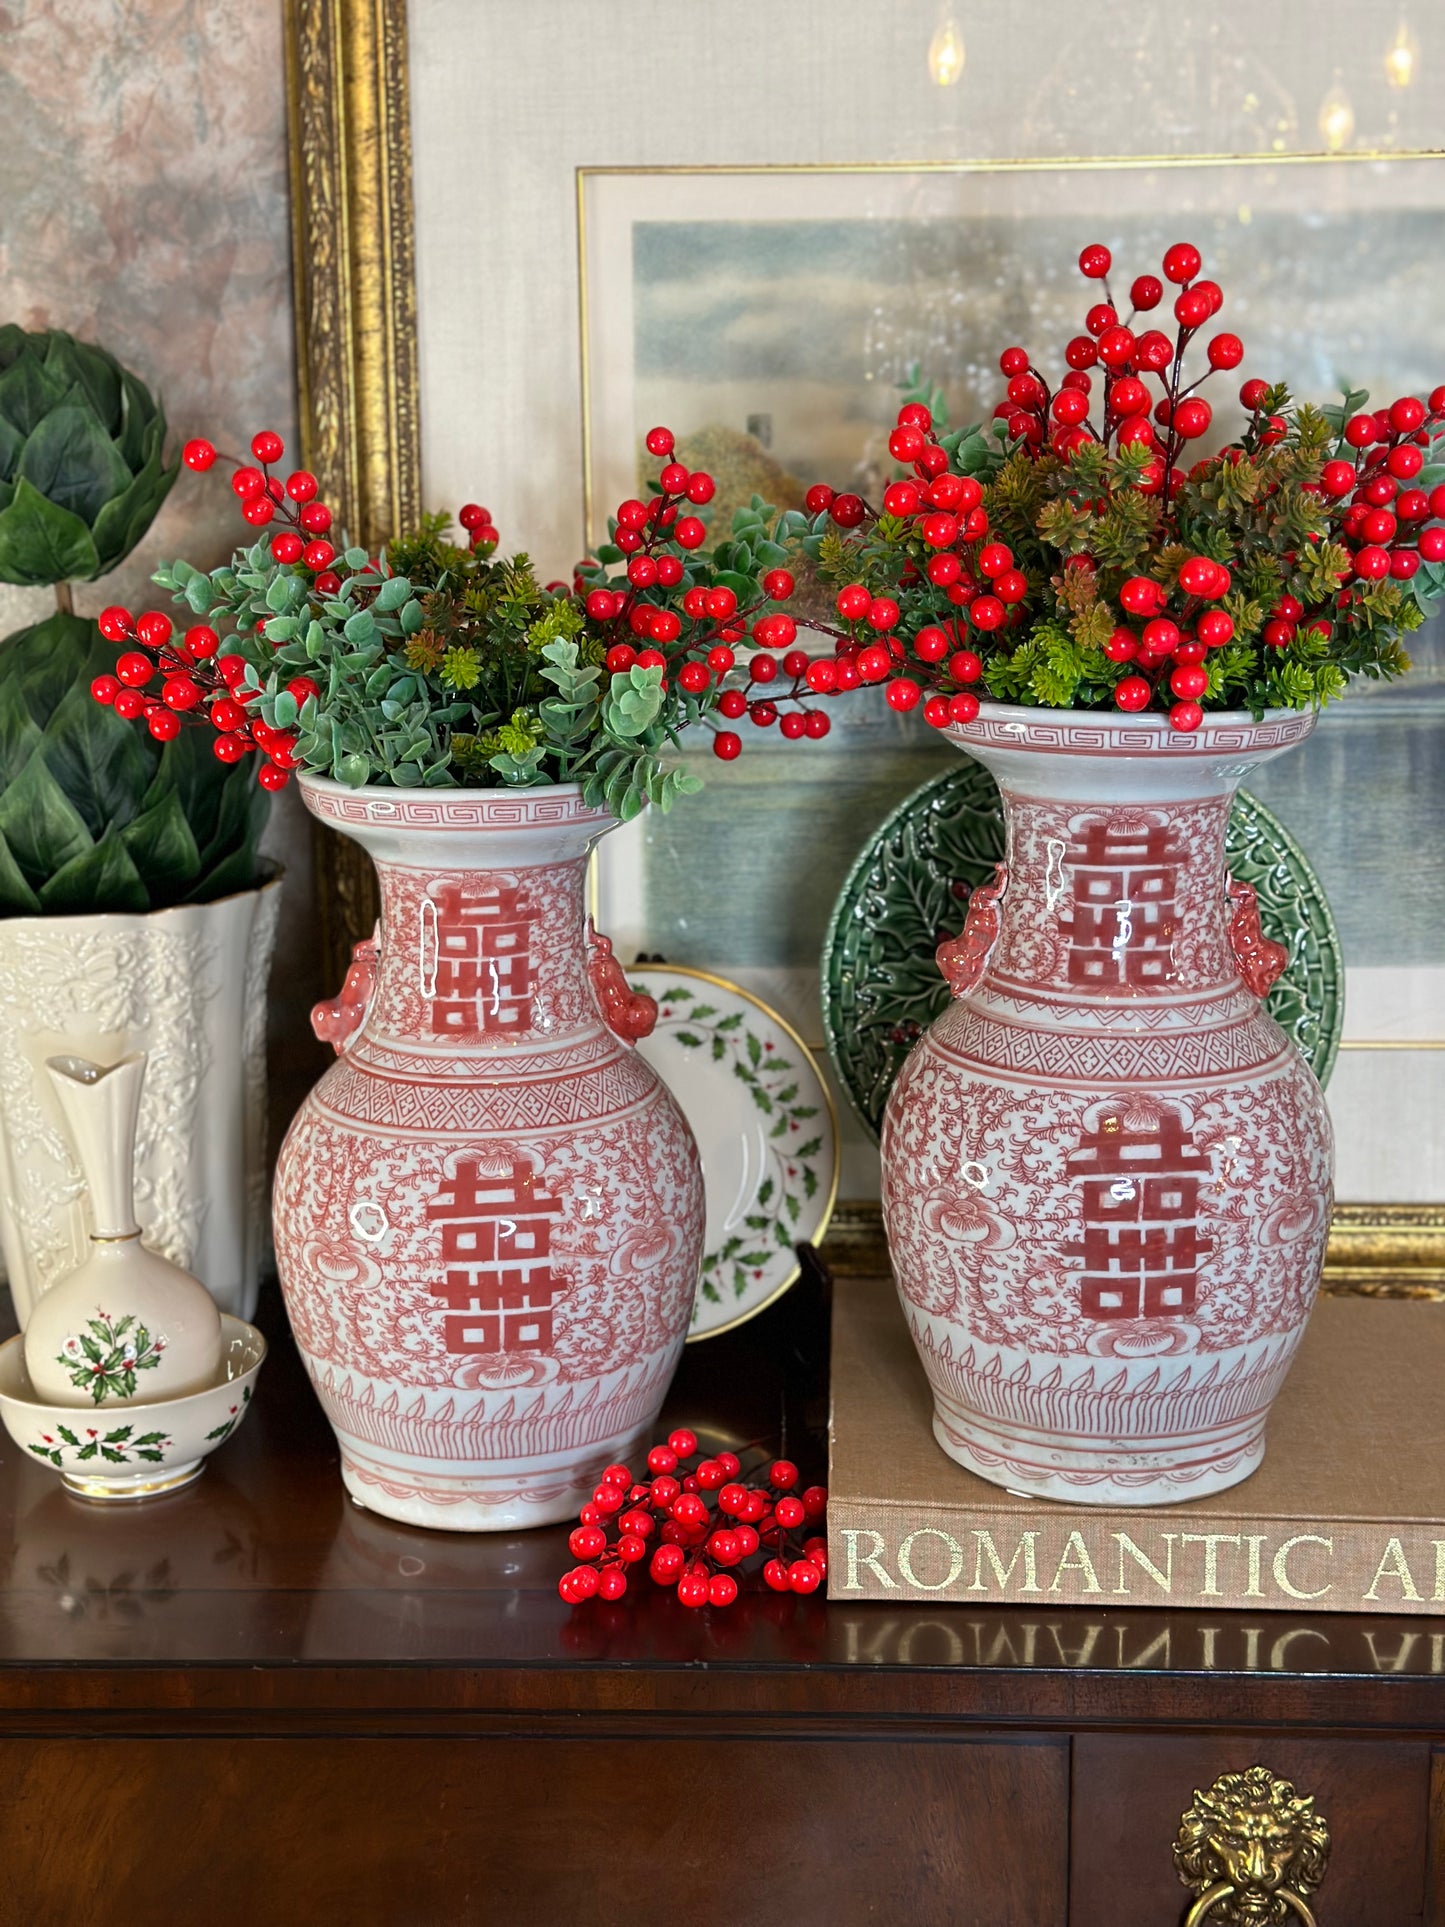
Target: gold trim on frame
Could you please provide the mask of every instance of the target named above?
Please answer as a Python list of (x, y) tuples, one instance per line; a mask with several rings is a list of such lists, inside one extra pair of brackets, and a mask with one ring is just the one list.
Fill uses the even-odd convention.
[(1407, 1038), (1403, 1039), (1341, 1039), (1337, 1048), (1343, 1050), (1376, 1052), (1381, 1051), (1422, 1051), (1445, 1050), (1445, 1038)]
[(294, 294), (303, 454), (347, 532), (367, 546), (385, 540), (420, 513), (420, 447), (413, 210), (405, 0), (287, 0), (287, 70), (291, 144)]
[[(422, 502), (406, 0), (285, 0), (297, 377), (302, 455), (351, 540), (372, 548), (418, 518)], [(354, 943), (369, 935), (379, 911), (373, 867), (360, 848), (318, 823), (314, 834), (322, 944), (331, 981), (342, 981)]]
[[(1321, 1288), (1330, 1294), (1417, 1299), (1445, 1302), (1445, 1205), (1400, 1203), (1335, 1205)], [(823, 1257), (836, 1276), (866, 1276), (888, 1271), (888, 1256), (880, 1205), (874, 1200), (840, 1200), (834, 1209)]]

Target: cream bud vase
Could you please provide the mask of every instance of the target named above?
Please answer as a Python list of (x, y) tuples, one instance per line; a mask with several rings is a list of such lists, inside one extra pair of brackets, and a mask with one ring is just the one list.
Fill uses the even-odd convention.
[(90, 1256), (42, 1296), (33, 1310), (23, 1338), (26, 1369), (37, 1396), (59, 1406), (94, 1407), (179, 1398), (211, 1386), (222, 1372), (221, 1314), (204, 1286), (189, 1273), (143, 1246), (134, 1211), (135, 1140), (146, 1054), (135, 1053), (107, 1068), (73, 1055), (45, 1061), (87, 1182), (92, 1223)]
[(254, 1316), (268, 1229), (265, 1077), (266, 987), (282, 892), (280, 877), (218, 900), (141, 913), (0, 917), (0, 1254), (22, 1330), (41, 1295), (82, 1262), (90, 1248), (83, 1179), (44, 1065), (49, 1057), (74, 1055), (108, 1065), (137, 1050), (149, 1053), (136, 1139), (135, 1191), (149, 1246), (201, 1278), (223, 1312), (244, 1320)]

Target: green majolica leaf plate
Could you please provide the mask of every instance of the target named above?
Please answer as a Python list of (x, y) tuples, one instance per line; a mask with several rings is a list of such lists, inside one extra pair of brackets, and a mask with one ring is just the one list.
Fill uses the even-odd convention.
[[(1004, 852), (1004, 824), (996, 783), (980, 763), (965, 759), (906, 798), (871, 837), (854, 864), (834, 907), (822, 956), (822, 1003), (825, 1037), (840, 1079), (863, 1123), (876, 1138), (892, 1081), (919, 1034), (946, 1005), (950, 993), (934, 962), (937, 943), (961, 930), (971, 888), (990, 879)], [(1266, 1007), (1304, 1053), (1322, 1085), (1327, 1081), (1337, 1052), (1343, 1015), (1344, 972), (1338, 936), (1327, 897), (1298, 845), (1266, 806), (1242, 791), (1236, 799), (1226, 840), (1230, 872), (1255, 886), (1264, 933), (1287, 948), (1291, 962), (1270, 993)]]
[(781, 1295), (800, 1273), (796, 1245), (821, 1239), (832, 1211), (839, 1175), (837, 1125), (831, 1098), (809, 1050), (783, 1018), (741, 987), (711, 975), (668, 965), (628, 967), (628, 983), (658, 1000), (657, 1027), (637, 1045), (672, 1091), (695, 1135), (702, 1163), (706, 1196), (704, 1255), (688, 1340), (712, 1336), (755, 1315)]

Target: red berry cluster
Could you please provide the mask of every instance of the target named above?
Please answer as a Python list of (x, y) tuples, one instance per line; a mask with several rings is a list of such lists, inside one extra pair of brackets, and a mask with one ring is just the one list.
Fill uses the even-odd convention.
[[(259, 750), (258, 783), (271, 792), (285, 787), (295, 766), (295, 736), (247, 712), (256, 692), (244, 687), (246, 660), (237, 653), (220, 653), (220, 636), (208, 625), (192, 625), (178, 641), (170, 617), (155, 610), (136, 616), (119, 604), (105, 608), (97, 622), (104, 636), (122, 648), (114, 675), (101, 675), (90, 685), (93, 697), (127, 719), (143, 716), (151, 735), (163, 742), (175, 738), (186, 721), (207, 721), (215, 731), (214, 754), (229, 765)], [(250, 442), (255, 465), (234, 462), (231, 485), (246, 523), (259, 530), (279, 518), (286, 525), (270, 538), (271, 557), (280, 565), (301, 567), (312, 575), (312, 594), (319, 603), (340, 590), (340, 578), (331, 566), (338, 552), (327, 537), (333, 522), (332, 510), (317, 500), (318, 482), (312, 473), (297, 469), (283, 481), (269, 471), (285, 454), (283, 439), (273, 431), (260, 431)], [(209, 441), (196, 437), (185, 443), (181, 458), (191, 470), (203, 473), (214, 467), (218, 453)], [(315, 681), (301, 674), (287, 685), (298, 704), (320, 693)]]
[[(163, 743), (177, 736), (186, 720), (207, 720), (217, 733), (212, 746), (218, 759), (231, 765), (254, 749), (263, 753), (257, 781), (272, 792), (285, 787), (294, 764), (294, 737), (285, 731), (269, 728), (259, 716), (247, 713), (255, 692), (242, 688), (245, 660), (235, 653), (218, 654), (220, 638), (208, 624), (193, 625), (177, 640), (170, 617), (153, 610), (136, 617), (118, 604), (102, 610), (98, 625), (106, 639), (124, 645), (113, 675), (104, 674), (92, 680), (91, 695), (127, 719), (143, 716), (151, 735)], [(320, 692), (312, 679), (299, 675), (288, 684), (298, 703)]]
[(1385, 410), (1354, 415), (1344, 424), (1341, 452), (1321, 470), (1320, 492), (1337, 502), (1349, 498), (1341, 518), (1341, 535), (1352, 551), (1354, 576), (1364, 581), (1411, 580), (1423, 562), (1445, 562), (1445, 483), (1427, 491), (1416, 485), (1433, 432), (1445, 417), (1445, 385), (1432, 390), (1427, 403), (1411, 395), (1398, 398)]
[[(603, 582), (601, 564), (591, 560), (578, 565), (575, 584), (589, 618), (609, 643), (605, 665), (614, 675), (636, 665), (662, 667), (665, 687), (675, 676), (678, 687), (729, 722), (746, 718), (757, 727), (778, 726), (784, 738), (818, 740), (829, 734), (830, 718), (806, 704), (808, 655), (794, 646), (799, 628), (792, 616), (773, 607), (795, 594), (795, 576), (781, 567), (761, 574), (758, 596), (743, 602), (731, 586), (694, 579), (702, 572), (690, 560), (708, 534), (701, 518), (683, 511), (710, 502), (717, 488), (713, 476), (676, 461), (673, 431), (658, 425), (644, 439), (649, 453), (663, 462), (656, 493), (648, 504), (633, 498), (618, 505), (611, 540), (627, 560), (621, 583)], [(718, 729), (713, 738), (714, 754), (728, 762), (741, 754), (742, 740), (734, 730)], [(738, 667), (739, 645), (754, 651), (743, 666), (745, 686), (723, 684)]]
[(813, 1593), (822, 1585), (827, 1569), (826, 1539), (820, 1534), (828, 1495), (816, 1485), (797, 1493), (799, 1470), (790, 1460), (770, 1464), (765, 1487), (740, 1482), (741, 1462), (731, 1451), (699, 1458), (696, 1434), (681, 1428), (647, 1454), (648, 1478), (636, 1481), (627, 1466), (609, 1466), (569, 1538), (569, 1549), (580, 1562), (559, 1579), (561, 1599), (574, 1606), (594, 1597), (615, 1601), (628, 1591), (629, 1570), (645, 1563), (654, 1583), (675, 1588), (679, 1602), (689, 1608), (730, 1605), (739, 1594), (736, 1574), (761, 1557), (763, 1583), (776, 1592)]
[[(1009, 386), (994, 412), (1025, 445), (1066, 455), (1087, 440), (1154, 451), (1137, 486), (1172, 503), (1187, 479), (1176, 464), (1187, 444), (1207, 434), (1213, 422), (1212, 404), (1196, 392), (1213, 374), (1238, 369), (1246, 351), (1238, 334), (1218, 331), (1207, 340), (1205, 371), (1185, 385), (1185, 352), (1224, 304), (1219, 284), (1199, 276), (1203, 261), (1198, 247), (1184, 241), (1167, 248), (1161, 264), (1164, 281), (1146, 274), (1132, 281), (1128, 319), (1122, 323), (1108, 283), (1113, 257), (1103, 244), (1087, 245), (1078, 257), (1081, 274), (1101, 284), (1104, 300), (1089, 307), (1082, 332), (1064, 350), (1069, 370), (1055, 394), (1022, 347), (1009, 347), (999, 359)], [(1412, 578), (1422, 560), (1445, 560), (1445, 528), (1418, 528), (1430, 516), (1445, 522), (1445, 488), (1398, 491), (1421, 471), (1432, 431), (1445, 419), (1445, 387), (1438, 387), (1427, 402), (1406, 395), (1377, 415), (1357, 414), (1345, 424), (1337, 457), (1324, 465), (1317, 491), (1329, 500), (1352, 497), (1336, 531), (1353, 554), (1353, 574), (1364, 581)], [(1142, 626), (1120, 625), (1104, 648), (1111, 661), (1132, 666), (1113, 691), (1119, 709), (1138, 712), (1167, 695), (1173, 728), (1188, 733), (1202, 724), (1207, 653), (1233, 639), (1235, 623), (1217, 604), (1233, 587), (1229, 568), (1200, 555), (1182, 564), (1173, 618), (1165, 589), (1151, 577), (1135, 576), (1124, 582), (1118, 600)], [(1281, 442), (1289, 431), (1285, 417), (1268, 412), (1271, 385), (1256, 376), (1243, 382), (1238, 399), (1251, 418), (1242, 443), (1223, 452), (1225, 461)], [(1286, 649), (1304, 625), (1328, 637), (1333, 628), (1332, 605), (1310, 609), (1286, 592), (1270, 611), (1261, 638), (1267, 648)], [(1157, 328), (1135, 330), (1136, 317), (1160, 307), (1166, 282), (1176, 285), (1174, 341)], [(1102, 399), (1097, 426), (1091, 418), (1092, 369), (1101, 376)], [(1211, 463), (1202, 460), (1190, 470), (1189, 480), (1204, 479)], [(1155, 398), (1147, 384), (1153, 378), (1163, 391)]]
[[(1178, 332), (1173, 342), (1159, 328), (1134, 329), (1137, 316), (1157, 310), (1166, 294), (1163, 280), (1143, 274), (1131, 283), (1129, 316), (1122, 323), (1107, 280), (1113, 263), (1109, 248), (1095, 242), (1081, 250), (1078, 267), (1086, 279), (1100, 283), (1105, 299), (1089, 307), (1083, 332), (1064, 349), (1068, 370), (1055, 394), (1022, 347), (1008, 347), (999, 358), (1008, 389), (994, 411), (1012, 436), (1034, 450), (1048, 445), (1063, 457), (1088, 440), (1155, 451), (1136, 484), (1143, 493), (1175, 497), (1184, 479), (1174, 462), (1186, 443), (1204, 436), (1212, 425), (1213, 407), (1194, 392), (1210, 374), (1239, 367), (1245, 353), (1239, 336), (1219, 331), (1206, 344), (1207, 371), (1186, 389), (1182, 376), (1185, 348), (1223, 305), (1223, 292), (1213, 280), (1198, 279), (1202, 256), (1190, 242), (1171, 245), (1161, 263), (1164, 280), (1181, 287), (1172, 305)], [(1125, 712), (1144, 710), (1163, 692), (1173, 699), (1169, 715), (1174, 729), (1190, 733), (1202, 724), (1208, 648), (1223, 646), (1235, 633), (1230, 615), (1204, 606), (1222, 599), (1233, 585), (1229, 569), (1202, 556), (1184, 562), (1178, 586), (1186, 599), (1177, 622), (1166, 613), (1170, 597), (1155, 579), (1138, 575), (1125, 581), (1118, 595), (1123, 610), (1142, 625), (1138, 631), (1122, 623), (1103, 647), (1110, 661), (1133, 667), (1115, 686), (1114, 701)], [(1268, 396), (1268, 384), (1250, 382), (1240, 398), (1255, 412)], [(1102, 393), (1098, 425), (1091, 421), (1093, 370), (1099, 373)], [(1271, 418), (1259, 431), (1265, 439), (1284, 434), (1284, 424)], [(1156, 379), (1164, 392), (1156, 399), (1147, 385)]]
[[(818, 659), (806, 672), (809, 685), (822, 694), (851, 690), (862, 684), (885, 683), (887, 704), (899, 711), (913, 710), (924, 697), (922, 678), (936, 691), (923, 702), (923, 716), (934, 728), (973, 720), (980, 705), (970, 686), (982, 678), (983, 662), (971, 642), (1004, 626), (1030, 587), (1009, 546), (992, 538), (981, 485), (974, 477), (950, 473), (948, 452), (930, 438), (933, 417), (924, 405), (912, 402), (901, 409), (888, 446), (896, 462), (913, 468), (913, 478), (890, 482), (882, 497), (882, 514), (910, 527), (923, 546), (923, 575), (960, 615), (925, 624), (911, 638), (914, 673), (903, 673), (909, 654), (898, 632), (904, 614), (894, 597), (875, 596), (861, 582), (843, 586), (834, 605), (845, 626), (832, 660)], [(873, 513), (861, 497), (817, 485), (804, 498), (810, 514), (827, 512), (840, 528), (857, 528)]]
[[(170, 617), (154, 610), (137, 616), (118, 604), (104, 609), (97, 623), (105, 637), (122, 648), (114, 674), (97, 677), (90, 686), (93, 697), (127, 719), (143, 717), (151, 734), (162, 743), (175, 737), (186, 721), (207, 721), (216, 732), (213, 751), (223, 763), (234, 764), (253, 751), (260, 751), (259, 784), (273, 793), (288, 784), (295, 761), (295, 734), (269, 725), (248, 709), (257, 692), (244, 687), (246, 660), (237, 653), (220, 653), (220, 637), (209, 625), (192, 625), (178, 641)], [(273, 431), (260, 431), (251, 440), (252, 463), (233, 462), (231, 485), (244, 519), (255, 530), (282, 521), (268, 543), (274, 563), (308, 573), (314, 602), (321, 604), (341, 590), (341, 578), (332, 566), (339, 554), (328, 537), (334, 522), (332, 510), (318, 499), (318, 479), (306, 469), (293, 471), (283, 480), (270, 470), (286, 454), (283, 439)], [(500, 537), (486, 508), (470, 503), (457, 516), (475, 551), (486, 556), (494, 550)], [(219, 459), (214, 445), (197, 437), (183, 445), (184, 464), (198, 474), (211, 470)], [(321, 692), (312, 678), (298, 674), (285, 685), (299, 706)]]
[[(1173, 465), (1185, 443), (1206, 435), (1213, 422), (1212, 404), (1194, 392), (1215, 372), (1237, 369), (1245, 354), (1240, 337), (1224, 331), (1212, 335), (1206, 347), (1207, 369), (1194, 383), (1184, 386), (1183, 363), (1186, 349), (1223, 306), (1223, 293), (1215, 281), (1199, 278), (1202, 261), (1198, 248), (1187, 242), (1169, 247), (1162, 260), (1163, 278), (1142, 274), (1131, 283), (1129, 316), (1122, 323), (1107, 280), (1113, 263), (1109, 249), (1095, 242), (1080, 252), (1079, 267), (1086, 279), (1100, 283), (1104, 299), (1091, 305), (1085, 317), (1085, 332), (1071, 339), (1064, 352), (1068, 370), (1055, 394), (1022, 347), (1008, 347), (999, 358), (1008, 389), (993, 413), (1005, 422), (1010, 434), (1039, 449), (1047, 443), (1064, 456), (1084, 441), (1095, 440), (1120, 448), (1138, 446), (1155, 452), (1138, 485), (1147, 493), (1176, 493), (1183, 480)], [(1181, 288), (1172, 305), (1177, 331), (1173, 341), (1159, 328), (1135, 329), (1137, 318), (1158, 308), (1165, 296), (1164, 280)], [(1268, 385), (1247, 383), (1244, 403), (1253, 411), (1267, 397)], [(1097, 426), (1091, 418), (1094, 370), (1099, 375), (1102, 392)], [(1156, 398), (1147, 385), (1157, 379), (1163, 392)], [(1284, 423), (1270, 425), (1283, 435)]]
[[(888, 451), (908, 473), (888, 484), (877, 511), (858, 494), (816, 485), (806, 495), (806, 508), (848, 535), (859, 531), (860, 557), (883, 547), (906, 556), (895, 599), (854, 581), (838, 592), (835, 656), (808, 664), (805, 680), (820, 695), (878, 682), (895, 710), (921, 709), (938, 729), (973, 720), (989, 655), (1046, 613), (1057, 562), (1028, 533), (1009, 544), (990, 528), (988, 497), (975, 476), (956, 472), (927, 406), (912, 401), (900, 409)], [(1013, 446), (1056, 467), (1091, 442), (1124, 456), (1118, 485), (1160, 498), (1164, 510), (1158, 546), (1189, 542), (1174, 505), (1185, 484), (1282, 442), (1291, 432), (1287, 418), (1271, 411), (1286, 395), (1260, 379), (1247, 380), (1238, 393), (1250, 419), (1241, 442), (1183, 473), (1176, 463), (1186, 447), (1210, 431), (1214, 410), (1199, 390), (1215, 374), (1239, 368), (1246, 350), (1238, 335), (1223, 330), (1207, 336), (1202, 373), (1187, 381), (1185, 355), (1224, 305), (1219, 284), (1201, 277), (1202, 255), (1190, 242), (1168, 248), (1161, 274), (1136, 277), (1124, 319), (1109, 289), (1110, 250), (1097, 242), (1081, 251), (1079, 269), (1100, 294), (1063, 352), (1067, 368), (1056, 391), (1022, 346), (1009, 346), (999, 358), (1007, 389), (993, 412)], [(1445, 561), (1445, 527), (1421, 524), (1445, 522), (1445, 484), (1428, 493), (1412, 485), (1445, 416), (1445, 386), (1423, 401), (1406, 395), (1378, 414), (1353, 416), (1312, 492), (1332, 504), (1350, 498), (1327, 531), (1351, 552), (1353, 579), (1409, 581), (1423, 561)], [(1140, 572), (1113, 591), (1122, 619), (1103, 648), (1108, 661), (1128, 668), (1113, 687), (1113, 701), (1124, 711), (1167, 706), (1173, 727), (1188, 733), (1202, 724), (1208, 653), (1235, 638), (1236, 621), (1220, 604), (1234, 587), (1231, 569), (1203, 554), (1189, 554), (1167, 585)], [(1266, 650), (1286, 648), (1304, 629), (1331, 636), (1338, 605), (1350, 606), (1343, 582), (1325, 605), (1310, 609), (1289, 592), (1279, 595), (1259, 638)], [(1173, 286), (1174, 335), (1139, 323), (1165, 299), (1166, 283)], [(1063, 496), (1078, 511), (1106, 513), (1108, 498), (1080, 484)], [(1100, 571), (1091, 554), (1069, 554), (1062, 569)]]
[(1225, 611), (1204, 606), (1222, 599), (1233, 586), (1230, 569), (1201, 555), (1186, 559), (1179, 572), (1179, 588), (1186, 599), (1183, 628), (1165, 612), (1170, 598), (1152, 577), (1132, 576), (1121, 585), (1118, 598), (1122, 608), (1142, 625), (1137, 633), (1128, 624), (1119, 625), (1103, 646), (1105, 655), (1114, 663), (1131, 665), (1133, 673), (1120, 679), (1114, 690), (1115, 704), (1127, 713), (1143, 710), (1154, 700), (1157, 680), (1169, 664), (1168, 691), (1176, 700), (1169, 711), (1173, 728), (1185, 733), (1199, 728), (1204, 712), (1197, 698), (1204, 693), (1209, 679), (1202, 665), (1210, 648), (1223, 646), (1234, 636), (1234, 621)]

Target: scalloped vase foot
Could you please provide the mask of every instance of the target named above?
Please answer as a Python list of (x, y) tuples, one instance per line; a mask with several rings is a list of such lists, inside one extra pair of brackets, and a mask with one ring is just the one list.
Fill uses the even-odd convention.
[(1224, 839), (1233, 792), (1250, 770), (1309, 734), (1312, 715), (1211, 716), (1193, 737), (1172, 734), (1165, 718), (1049, 714), (985, 705), (976, 721), (948, 733), (997, 777), (1007, 820), (1007, 856), (991, 885), (974, 889), (964, 931), (938, 951), (954, 997), (909, 1055), (888, 1099), (882, 1134), (884, 1215), (900, 1298), (935, 1398), (935, 1435), (947, 1455), (993, 1483), (1046, 1498), (1120, 1506), (1170, 1503), (1218, 1492), (1247, 1478), (1263, 1457), (1268, 1412), (1287, 1374), (1318, 1288), (1332, 1204), (1333, 1139), (1321, 1092), (1302, 1055), (1261, 1005), (1288, 952), (1262, 935), (1252, 889), (1227, 877)]
[(297, 1345), (340, 1446), (345, 1487), (361, 1506), (409, 1524), (453, 1530), (512, 1530), (573, 1516), (604, 1470), (651, 1431), (686, 1338), (703, 1251), (703, 1187), (695, 1143), (677, 1104), (634, 1045), (608, 1027), (588, 970), (583, 908), (588, 852), (614, 819), (583, 804), (575, 785), (522, 791), (358, 790), (303, 776), (307, 808), (366, 847), (378, 869), (383, 907), (378, 950), (364, 945), (338, 1001), (319, 1010), (318, 1027), (341, 1052), (293, 1121), (278, 1163), (273, 1209), (278, 1266)]

